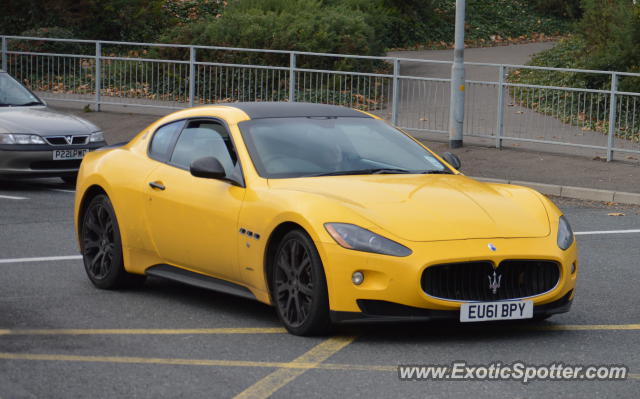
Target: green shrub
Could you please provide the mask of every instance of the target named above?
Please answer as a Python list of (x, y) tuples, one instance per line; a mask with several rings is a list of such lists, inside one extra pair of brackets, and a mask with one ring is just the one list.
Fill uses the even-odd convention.
[(532, 2), (536, 10), (546, 15), (554, 15), (560, 17), (572, 19), (577, 19), (582, 15), (582, 10), (580, 0), (533, 0)]
[[(526, 0), (467, 0), (466, 9), (466, 29), (465, 40), (491, 40), (491, 36), (498, 35), (504, 39), (509, 37), (530, 36), (534, 33), (543, 33), (549, 35), (554, 35), (566, 33), (570, 30), (571, 23), (565, 20), (552, 15), (545, 15), (537, 11), (532, 3)], [(439, 41), (452, 42), (454, 37), (455, 19), (455, 0), (434, 0), (434, 17), (429, 23), (430, 41)]]
[[(364, 14), (355, 11), (347, 14), (338, 8), (320, 8), (315, 0), (291, 0), (287, 2), (297, 5), (292, 8), (277, 8), (273, 5), (287, 1), (269, 0), (265, 4), (269, 5), (267, 11), (245, 5), (241, 7), (230, 5), (222, 18), (208, 18), (202, 21), (174, 28), (165, 33), (161, 38), (163, 42), (246, 48), (291, 50), (326, 53), (375, 55), (382, 54), (383, 48), (371, 46), (376, 42), (373, 29), (366, 24)], [(240, 63), (256, 63), (274, 65), (288, 65), (288, 56), (269, 54), (237, 52), (210, 52), (202, 51), (198, 60)], [(350, 69), (356, 64), (352, 60), (327, 57), (300, 57), (298, 65), (303, 67)], [(183, 52), (173, 49), (161, 50), (162, 55), (184, 58)]]
[(154, 40), (166, 27), (175, 23), (175, 18), (163, 7), (166, 0), (49, 0), (45, 1), (31, 0), (3, 0), (0, 15), (0, 32), (4, 34), (16, 34), (28, 29), (52, 26), (68, 27), (74, 34), (75, 38), (105, 40), (128, 40), (139, 41)]
[[(28, 52), (42, 52), (55, 53), (82, 54), (82, 50), (84, 50), (89, 46), (78, 43), (48, 41), (20, 40), (22, 41), (11, 40), (12, 50), (16, 50)], [(72, 39), (77, 38), (71, 30), (59, 27), (44, 27), (26, 30), (20, 33), (20, 36), (50, 38)], [(90, 48), (91, 54), (95, 53), (95, 48)]]
[(212, 16), (217, 16), (221, 14), (224, 8), (225, 1), (221, 0), (166, 0), (164, 7), (170, 15), (180, 23), (186, 23)]
[(434, 0), (325, 0), (326, 5), (338, 7), (348, 12), (357, 11), (364, 14), (366, 23), (372, 27), (376, 33), (376, 38), (382, 47), (399, 47), (417, 44), (425, 41), (430, 37), (429, 22), (434, 18), (433, 7)]

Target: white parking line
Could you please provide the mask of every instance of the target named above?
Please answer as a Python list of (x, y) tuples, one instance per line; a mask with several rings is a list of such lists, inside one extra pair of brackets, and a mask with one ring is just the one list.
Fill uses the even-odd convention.
[(0, 264), (17, 263), (40, 262), (50, 261), (69, 260), (78, 260), (82, 259), (82, 255), (73, 255), (69, 256), (64, 256), (44, 257), (22, 258), (4, 259), (0, 259)]
[(633, 229), (629, 230), (619, 230), (597, 231), (576, 232), (573, 234), (577, 236), (580, 235), (594, 235), (615, 234), (631, 234), (640, 233), (640, 229)]
[(2, 199), (19, 200), (26, 200), (29, 198), (23, 197), (14, 196), (0, 195), (1, 200)]
[(50, 188), (49, 191), (54, 191), (67, 193), (71, 193), (75, 194), (75, 190), (60, 189), (54, 188)]

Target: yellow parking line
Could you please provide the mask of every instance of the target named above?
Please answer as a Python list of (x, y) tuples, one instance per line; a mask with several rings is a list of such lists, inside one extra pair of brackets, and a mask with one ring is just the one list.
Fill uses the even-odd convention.
[(239, 361), (233, 360), (184, 359), (182, 358), (155, 358), (133, 357), (107, 356), (71, 355), (49, 354), (5, 353), (0, 353), (0, 360), (20, 360), (43, 361), (76, 362), (111, 363), (122, 364), (137, 364), (170, 365), (206, 366), (235, 367), (276, 368), (307, 370), (312, 369), (341, 370), (370, 371), (394, 371), (398, 368), (394, 366), (363, 365), (319, 363), (310, 361), (306, 358), (299, 362), (299, 358), (292, 362)]
[[(0, 329), (0, 336), (3, 335), (163, 335), (216, 334), (282, 334), (287, 332), (284, 328), (268, 328), (209, 328), (187, 329)], [(541, 331), (578, 331), (601, 330), (640, 330), (640, 324), (605, 324), (583, 325), (527, 325), (515, 328), (519, 329)]]
[[(236, 396), (235, 399), (262, 398), (267, 398), (284, 386), (308, 370), (310, 368), (288, 368), (280, 368), (257, 382)], [(289, 364), (294, 366), (298, 364), (311, 364), (313, 369), (318, 367), (322, 362), (348, 345), (356, 338), (354, 337), (332, 337), (316, 346), (304, 354), (290, 362)]]
[[(282, 362), (263, 362), (245, 361), (223, 360), (190, 359), (170, 358), (152, 358), (134, 357), (70, 355), (48, 354), (3, 353), (0, 353), (0, 359), (11, 360), (61, 361), (76, 362), (118, 363), (123, 364), (144, 364), (167, 365), (215, 366), (230, 367), (262, 367), (277, 368), (286, 367), (290, 363)], [(297, 367), (311, 367), (314, 365), (308, 364), (304, 365), (302, 364)]]
[(285, 328), (210, 328), (206, 329), (201, 329), (6, 329), (0, 330), (0, 335), (163, 335), (196, 334), (273, 334), (286, 333)]
[[(313, 362), (314, 359), (304, 359), (298, 363), (299, 358), (291, 362), (238, 361), (232, 360), (181, 359), (177, 358), (153, 358), (131, 357), (103, 356), (69, 355), (12, 353), (0, 353), (0, 360), (15, 360), (77, 362), (102, 363), (133, 364), (207, 366), (232, 367), (293, 369), (301, 372), (296, 377), (310, 369), (357, 371), (397, 372), (397, 366), (384, 365), (346, 364)], [(628, 378), (640, 380), (640, 374), (627, 374)], [(324, 348), (325, 354), (329, 353), (329, 348)], [(331, 356), (335, 351), (327, 356)]]

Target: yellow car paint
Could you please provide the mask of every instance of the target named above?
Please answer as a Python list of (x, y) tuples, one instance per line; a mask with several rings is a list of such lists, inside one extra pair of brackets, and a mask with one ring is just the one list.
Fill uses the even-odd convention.
[[(532, 298), (536, 306), (558, 300), (576, 287), (576, 273), (571, 273), (572, 264), (577, 263), (577, 251), (575, 242), (565, 251), (558, 248), (556, 234), (561, 211), (546, 198), (530, 188), (478, 182), (457, 172), (452, 175), (371, 175), (316, 177), (289, 179), (264, 179), (257, 173), (237, 124), (251, 118), (231, 104), (191, 108), (173, 113), (150, 125), (124, 146), (90, 153), (83, 160), (77, 183), (74, 224), (78, 226), (86, 194), (98, 187), (107, 193), (113, 204), (120, 227), (125, 267), (131, 273), (144, 274), (147, 268), (157, 264), (168, 264), (245, 286), (262, 302), (271, 303), (265, 273), (265, 256), (271, 233), (283, 223), (296, 223), (307, 232), (315, 244), (324, 265), (331, 311), (360, 312), (356, 299), (378, 299), (424, 309), (456, 310), (462, 303), (429, 297), (420, 287), (420, 276), (427, 266), (451, 262), (487, 260), (496, 264), (505, 259), (541, 259), (554, 261), (561, 265), (561, 280), (551, 292)], [(225, 122), (236, 148), (246, 187), (235, 186), (225, 181), (197, 178), (185, 170), (169, 166), (148, 156), (147, 152), (152, 132), (166, 123), (187, 118), (216, 118)], [(349, 250), (338, 246), (323, 226), (329, 222), (350, 223), (365, 228), (410, 248), (413, 252), (409, 257), (397, 257)], [(350, 281), (354, 270), (365, 274), (364, 284), (357, 286)], [(260, 240), (237, 233), (241, 228), (258, 233)], [(159, 192), (149, 186), (148, 182), (159, 182), (166, 186), (166, 191)], [(486, 246), (489, 241), (500, 250), (492, 253)]]

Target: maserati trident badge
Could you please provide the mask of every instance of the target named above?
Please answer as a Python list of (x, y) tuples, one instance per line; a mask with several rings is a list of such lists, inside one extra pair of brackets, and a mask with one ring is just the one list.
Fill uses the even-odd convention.
[(495, 295), (497, 292), (498, 288), (500, 288), (501, 280), (501, 275), (496, 274), (495, 270), (494, 272), (493, 270), (493, 274), (488, 276), (489, 282), (489, 289), (493, 291), (491, 292)]

